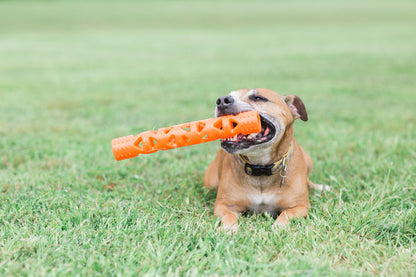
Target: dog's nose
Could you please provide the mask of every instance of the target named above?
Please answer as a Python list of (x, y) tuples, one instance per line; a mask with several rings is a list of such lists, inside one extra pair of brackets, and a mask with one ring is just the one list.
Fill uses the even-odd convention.
[(225, 96), (218, 98), (216, 102), (218, 110), (219, 109), (223, 109), (233, 104), (234, 102), (234, 98), (230, 96)]

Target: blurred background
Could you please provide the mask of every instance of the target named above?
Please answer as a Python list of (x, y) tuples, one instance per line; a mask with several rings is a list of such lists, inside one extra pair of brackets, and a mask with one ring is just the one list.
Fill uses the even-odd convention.
[[(152, 154), (117, 163), (112, 156), (110, 143), (113, 138), (180, 123), (212, 117), (216, 99), (234, 89), (264, 87), (282, 94), (297, 94), (302, 98), (309, 114), (309, 122), (296, 122), (295, 130), (298, 141), (314, 157), (315, 169), (312, 178), (316, 183), (332, 184), (335, 194), (323, 200), (317, 196), (311, 200), (318, 206), (333, 205), (339, 199), (344, 203), (364, 203), (374, 194), (381, 199), (386, 196), (379, 188), (399, 189), (391, 206), (403, 205), (403, 197), (408, 208), (414, 207), (416, 191), (402, 189), (414, 186), (416, 149), (415, 113), (416, 39), (416, 4), (412, 1), (85, 1), (0, 1), (0, 203), (4, 203), (3, 215), (8, 221), (15, 217), (7, 211), (16, 209), (24, 219), (26, 210), (34, 209), (35, 219), (48, 226), (36, 213), (49, 214), (49, 218), (60, 217), (59, 206), (70, 208), (84, 205), (93, 211), (107, 210), (111, 214), (120, 207), (120, 201), (126, 201), (145, 214), (153, 213), (154, 201), (185, 210), (195, 208), (200, 212), (211, 215), (215, 196), (202, 189), (202, 174), (220, 146), (216, 142)], [(53, 210), (38, 207), (51, 207), (52, 203), (61, 203)], [(414, 229), (406, 229), (404, 233), (414, 235)], [(178, 199), (171, 199), (172, 194), (178, 194)]]
[[(395, 131), (403, 131), (414, 123), (415, 30), (415, 4), (411, 1), (359, 1), (347, 2), (339, 1), (287, 2), (265, 1), (255, 2), (199, 1), (137, 1), (114, 2), (110, 1), (7, 1), (0, 4), (0, 94), (1, 100), (0, 131), (2, 135), (2, 157), (7, 156), (7, 163), (27, 167), (28, 155), (56, 154), (69, 151), (78, 156), (74, 143), (78, 140), (81, 148), (92, 142), (81, 155), (98, 155), (105, 160), (112, 159), (107, 144), (110, 138), (168, 125), (212, 116), (216, 98), (234, 89), (243, 88), (266, 87), (281, 93), (297, 94), (304, 100), (311, 117), (309, 125), (298, 126), (319, 139), (311, 144), (330, 143), (324, 138), (332, 133), (357, 137), (362, 131), (383, 132), (390, 135)], [(26, 140), (26, 145), (17, 145)]]

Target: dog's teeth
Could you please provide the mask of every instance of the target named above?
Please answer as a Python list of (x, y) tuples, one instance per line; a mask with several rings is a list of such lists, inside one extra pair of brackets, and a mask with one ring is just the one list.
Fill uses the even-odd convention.
[(238, 138), (238, 134), (237, 134), (232, 138), (235, 140), (239, 139)]

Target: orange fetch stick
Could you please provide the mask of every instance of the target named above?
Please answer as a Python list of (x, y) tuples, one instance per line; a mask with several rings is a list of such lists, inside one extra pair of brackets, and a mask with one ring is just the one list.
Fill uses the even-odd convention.
[(253, 110), (235, 115), (230, 115), (186, 123), (158, 129), (157, 131), (149, 131), (143, 132), (135, 136), (131, 135), (114, 139), (112, 141), (112, 148), (115, 159), (120, 160), (136, 157), (140, 154), (146, 154), (153, 153), (159, 150), (165, 150), (207, 142), (219, 139), (231, 138), (238, 134), (246, 135), (252, 133), (256, 133), (261, 131), (261, 124), (259, 115), (257, 111)]

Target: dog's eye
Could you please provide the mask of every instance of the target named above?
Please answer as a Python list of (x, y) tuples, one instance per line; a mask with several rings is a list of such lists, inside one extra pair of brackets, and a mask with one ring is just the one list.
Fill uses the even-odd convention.
[(249, 99), (253, 101), (260, 101), (267, 102), (270, 101), (266, 98), (262, 96), (258, 95), (250, 95)]

